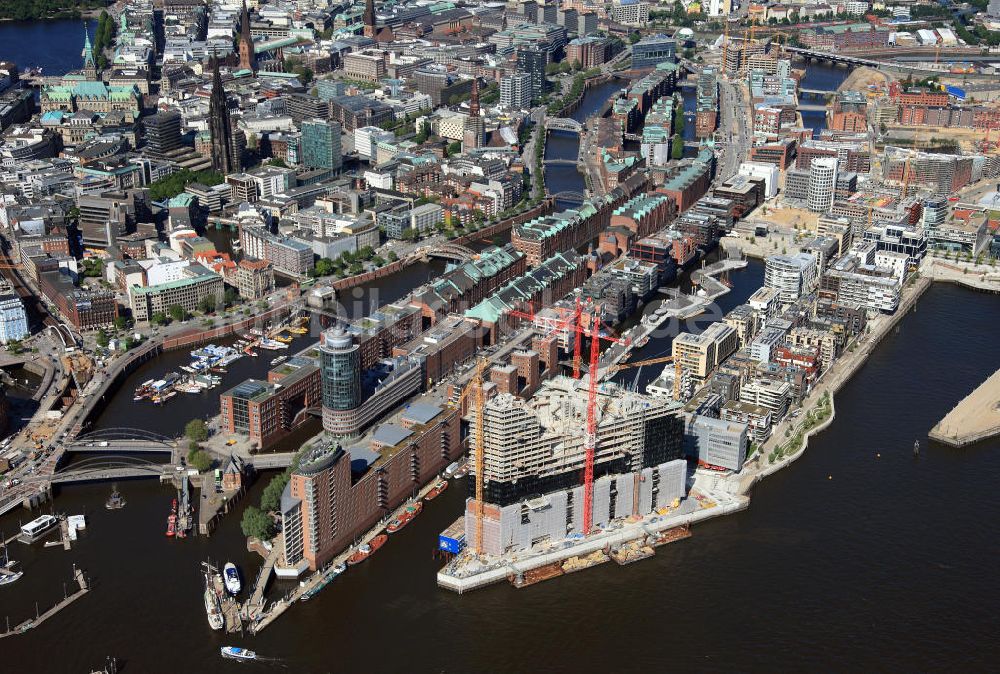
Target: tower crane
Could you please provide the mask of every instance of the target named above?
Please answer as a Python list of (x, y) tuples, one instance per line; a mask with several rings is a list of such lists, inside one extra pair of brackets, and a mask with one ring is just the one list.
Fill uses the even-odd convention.
[[(577, 297), (573, 314), (568, 318), (552, 320), (552, 323), (556, 329), (571, 329), (574, 333), (574, 342), (573, 375), (574, 379), (579, 379), (581, 374), (581, 344), (583, 335), (582, 322), (582, 303)], [(534, 322), (536, 315), (532, 312), (524, 312), (516, 310), (508, 311), (509, 316), (525, 319)]]
[[(597, 438), (597, 384), (600, 362), (600, 343), (601, 307), (589, 301), (585, 313), (580, 314), (590, 316), (590, 365), (588, 382), (587, 421), (584, 438), (585, 461), (584, 474), (584, 509), (583, 534), (588, 536), (593, 526), (593, 485)], [(606, 334), (603, 339), (628, 346), (630, 342), (628, 338), (623, 339)]]

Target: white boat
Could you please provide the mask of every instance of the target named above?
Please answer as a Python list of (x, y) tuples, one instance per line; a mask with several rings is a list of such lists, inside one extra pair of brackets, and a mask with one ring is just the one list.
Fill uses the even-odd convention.
[(229, 562), (224, 565), (223, 573), (224, 581), (227, 591), (236, 596), (241, 590), (241, 582), (239, 570), (233, 562)]
[(58, 519), (51, 515), (43, 515), (21, 527), (21, 534), (18, 539), (23, 542), (30, 543), (35, 541), (55, 527), (58, 523)]
[(214, 630), (222, 630), (225, 624), (224, 617), (216, 595), (210, 586), (206, 586), (204, 597), (205, 606), (208, 620), (210, 627)]
[(275, 366), (280, 364), (287, 360), (287, 356), (278, 356), (270, 361), (270, 365)]
[(221, 647), (221, 655), (225, 658), (239, 660), (254, 660), (258, 658), (255, 652), (244, 648), (229, 646)]

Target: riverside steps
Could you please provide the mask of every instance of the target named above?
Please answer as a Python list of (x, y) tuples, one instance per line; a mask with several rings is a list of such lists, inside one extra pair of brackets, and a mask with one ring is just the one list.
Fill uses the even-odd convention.
[(83, 571), (74, 567), (74, 580), (79, 585), (79, 589), (59, 602), (43, 613), (39, 614), (33, 619), (29, 618), (11, 629), (8, 620), (6, 626), (7, 631), (0, 633), (0, 639), (24, 633), (40, 625), (48, 619), (70, 605), (89, 591), (89, 584)]
[(959, 403), (939, 422), (930, 430), (929, 437), (933, 440), (954, 447), (963, 447), (1000, 434), (1000, 370), (998, 370)]

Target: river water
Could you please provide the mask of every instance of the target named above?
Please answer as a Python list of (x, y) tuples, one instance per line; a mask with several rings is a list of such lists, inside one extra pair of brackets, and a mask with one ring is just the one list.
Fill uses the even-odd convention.
[[(119, 658), (126, 672), (244, 671), (247, 666), (219, 660), (220, 645), (245, 645), (277, 661), (255, 666), (298, 672), (638, 671), (689, 670), (702, 672), (994, 670), (1000, 655), (995, 611), (1000, 589), (991, 573), (999, 552), (1000, 499), (991, 486), (1000, 475), (1000, 442), (990, 441), (958, 452), (926, 442), (926, 432), (955, 403), (997, 367), (995, 298), (949, 286), (934, 286), (836, 398), (837, 420), (813, 441), (803, 459), (757, 487), (750, 510), (694, 528), (694, 538), (659, 550), (655, 558), (623, 568), (607, 565), (522, 590), (499, 585), (461, 597), (436, 589), (436, 535), (462, 512), (465, 485), (454, 485), (371, 560), (349, 571), (310, 602), (295, 606), (258, 637), (223, 636), (208, 629), (200, 596), (199, 562), (233, 560), (251, 577), (260, 559), (245, 550), (237, 512), (223, 519), (213, 537), (171, 541), (163, 536), (171, 491), (150, 481), (128, 481), (119, 485), (129, 505), (122, 511), (103, 510), (108, 484), (61, 487), (55, 504), (61, 512), (88, 514), (88, 529), (70, 551), (12, 544), (10, 552), (26, 573), (15, 585), (0, 588), (0, 619), (17, 623), (61, 598), (75, 563), (93, 578), (93, 591), (38, 629), (3, 641), (1, 671), (76, 673), (102, 666), (107, 655)], [(179, 397), (163, 408), (131, 403), (131, 385), (183, 363), (183, 354), (169, 354), (138, 371), (96, 423), (103, 426), (139, 426), (175, 435), (191, 417), (215, 413), (217, 395)], [(347, 313), (362, 316), (377, 289), (382, 303), (441, 269), (432, 265), (364, 289)], [(741, 302), (761, 283), (761, 264), (731, 274), (734, 290), (719, 300), (718, 315)], [(237, 361), (222, 386), (265, 373), (268, 358)], [(638, 357), (659, 356), (669, 350), (669, 335), (653, 339)], [(18, 510), (0, 519), (0, 529), (10, 535), (28, 513)], [(252, 487), (243, 503), (256, 503), (265, 480)], [(914, 437), (925, 445), (918, 459), (911, 454)], [(290, 586), (277, 582), (270, 597), (278, 598)]]

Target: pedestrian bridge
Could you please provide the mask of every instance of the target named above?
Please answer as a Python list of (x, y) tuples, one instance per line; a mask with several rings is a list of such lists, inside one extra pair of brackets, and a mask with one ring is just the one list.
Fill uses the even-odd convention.
[(436, 257), (458, 262), (466, 262), (472, 260), (477, 254), (475, 251), (459, 244), (443, 244), (436, 245), (426, 250), (427, 257)]
[(555, 130), (571, 132), (579, 134), (583, 132), (584, 128), (580, 122), (570, 118), (547, 118), (545, 122), (545, 127), (547, 131), (551, 131)]
[(547, 159), (543, 160), (543, 163), (548, 166), (551, 165), (558, 165), (575, 166), (579, 163), (577, 160), (569, 159), (563, 159), (556, 158), (552, 159)]

